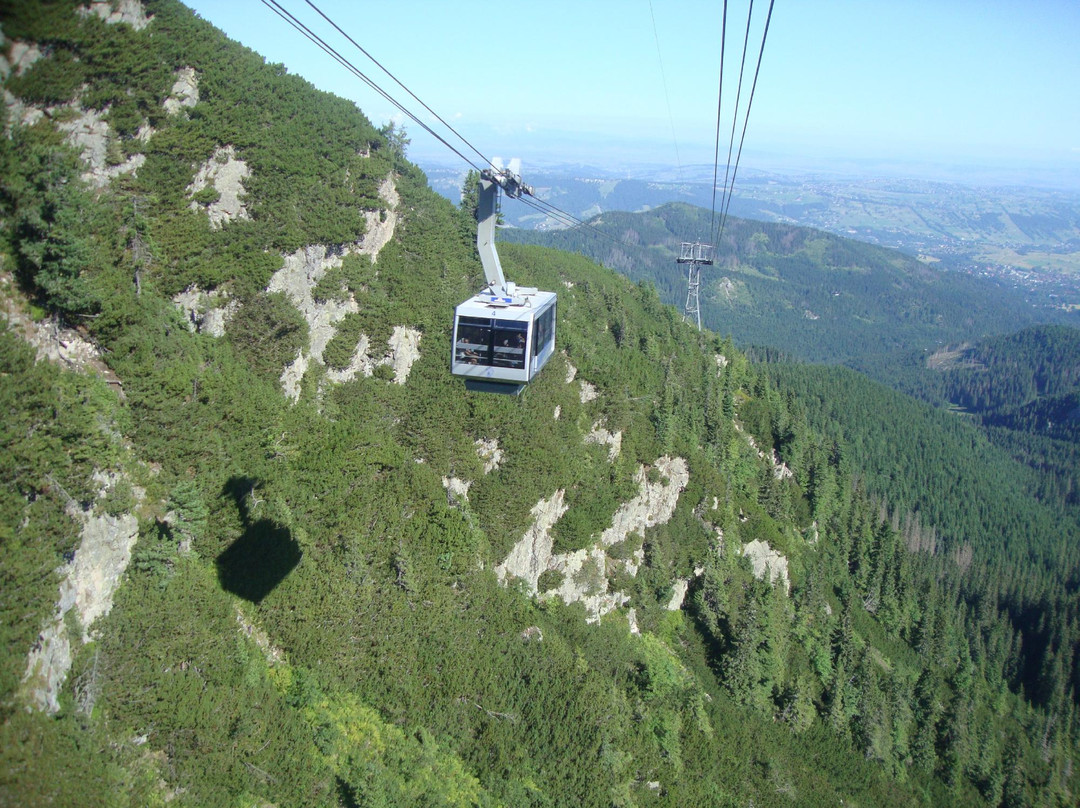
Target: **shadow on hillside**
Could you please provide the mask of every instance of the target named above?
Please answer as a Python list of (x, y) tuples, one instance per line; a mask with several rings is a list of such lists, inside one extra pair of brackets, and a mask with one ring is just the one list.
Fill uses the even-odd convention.
[(224, 589), (253, 603), (259, 603), (298, 565), (302, 555), (299, 545), (292, 537), (291, 531), (270, 519), (254, 519), (251, 504), (260, 482), (252, 478), (236, 476), (230, 479), (223, 488), (222, 495), (231, 498), (236, 504), (244, 529), (243, 534), (217, 557), (216, 562), (219, 581)]

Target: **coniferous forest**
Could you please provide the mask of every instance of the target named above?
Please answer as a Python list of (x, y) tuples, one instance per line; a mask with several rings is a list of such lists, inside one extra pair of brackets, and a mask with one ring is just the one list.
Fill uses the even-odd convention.
[[(0, 144), (0, 402), (0, 805), (483, 806), (1071, 806), (1078, 800), (1080, 528), (1075, 489), (1075, 331), (1034, 330), (953, 350), (854, 369), (756, 360), (729, 337), (690, 328), (647, 279), (628, 279), (581, 256), (535, 245), (500, 244), (508, 277), (559, 294), (555, 357), (519, 397), (468, 392), (449, 372), (452, 309), (482, 286), (473, 209), (443, 200), (407, 158), (407, 137), (228, 39), (173, 0), (138, 3), (0, 2), (6, 118)], [(810, 274), (814, 249), (855, 271), (867, 260), (862, 246), (826, 238), (789, 261)], [(732, 229), (735, 253), (764, 249), (785, 234), (744, 222)], [(909, 322), (873, 343), (882, 352), (902, 344)], [(972, 318), (994, 317), (1001, 301), (987, 298)]]

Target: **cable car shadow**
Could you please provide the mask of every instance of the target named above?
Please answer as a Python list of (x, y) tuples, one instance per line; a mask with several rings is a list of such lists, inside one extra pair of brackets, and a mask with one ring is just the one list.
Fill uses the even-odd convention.
[(217, 557), (216, 564), (219, 582), (224, 589), (257, 605), (283, 581), (301, 560), (302, 552), (289, 529), (270, 519), (254, 519), (251, 505), (260, 481), (249, 477), (237, 476), (229, 479), (222, 491), (222, 496), (232, 498), (236, 505), (244, 528), (243, 534)]

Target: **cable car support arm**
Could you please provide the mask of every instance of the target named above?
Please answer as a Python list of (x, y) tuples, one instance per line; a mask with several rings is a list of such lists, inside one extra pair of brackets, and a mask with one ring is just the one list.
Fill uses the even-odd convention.
[(481, 172), (479, 184), (477, 212), (478, 227), (477, 232), (477, 247), (491, 294), (515, 299), (518, 291), (514, 283), (507, 284), (495, 247), (494, 241), (498, 212), (498, 195), (500, 187), (510, 198), (520, 198), (522, 194), (533, 195), (533, 189), (522, 181), (520, 176), (508, 170), (500, 169), (486, 169)]

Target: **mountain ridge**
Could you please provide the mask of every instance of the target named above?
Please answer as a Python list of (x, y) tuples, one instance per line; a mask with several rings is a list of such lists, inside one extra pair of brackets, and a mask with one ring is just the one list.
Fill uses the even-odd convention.
[[(81, 183), (85, 165), (52, 114), (13, 128), (1, 145), (6, 253), (16, 283), (3, 294), (30, 321), (73, 325), (120, 384), (42, 360), (11, 330), (0, 332), (2, 435), (0, 741), (3, 800), (92, 804), (515, 805), (876, 804), (989, 804), (1068, 799), (1077, 776), (1071, 768), (1073, 669), (1064, 652), (1069, 631), (1002, 619), (1030, 601), (993, 591), (972, 618), (964, 571), (991, 568), (914, 542), (860, 486), (849, 447), (809, 427), (803, 406), (724, 338), (687, 328), (649, 283), (632, 283), (574, 254), (507, 243), (500, 251), (511, 278), (560, 293), (556, 355), (519, 398), (467, 393), (448, 371), (452, 306), (482, 285), (471, 217), (438, 198), (399, 148), (346, 103), (319, 92), (232, 43), (171, 0), (155, 1), (141, 31), (60, 5), (4, 22), (5, 31), (50, 42), (53, 50), (6, 84), (29, 106), (73, 89), (71, 69), (93, 92), (59, 98), (105, 121), (115, 160), (143, 153), (146, 161), (95, 189)], [(58, 612), (64, 561), (86, 556), (69, 503), (96, 514), (134, 518), (138, 534), (111, 610), (81, 625), (69, 608), (58, 622), (71, 647), (71, 667), (50, 711), (25, 710), (30, 650)], [(216, 184), (194, 187), (202, 166), (246, 164), (240, 208), (214, 219)], [(531, 529), (552, 554), (522, 577), (496, 572)], [(185, 67), (198, 77), (198, 101), (171, 114), (165, 104)], [(418, 353), (406, 370), (395, 360), (406, 342), (397, 329), (414, 329)], [(388, 221), (394, 231), (372, 256), (360, 249)], [(784, 558), (783, 578), (755, 560)], [(156, 131), (141, 141), (143, 115)]]
[[(891, 352), (903, 347), (924, 347), (1018, 329), (1039, 322), (1069, 322), (1069, 314), (1030, 307), (1020, 294), (994, 283), (938, 269), (903, 254), (807, 228), (730, 218), (713, 266), (703, 268), (700, 301), (703, 326), (732, 335), (741, 346), (771, 346), (808, 361), (843, 362), (861, 355)], [(680, 243), (696, 241), (711, 228), (709, 211), (672, 202), (648, 213), (607, 212), (593, 219), (587, 228), (542, 233), (517, 229), (503, 230), (505, 240), (554, 246), (583, 254), (636, 280), (653, 281), (665, 302), (682, 308), (688, 295), (685, 274), (676, 264)]]

